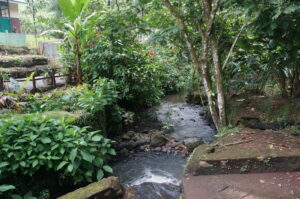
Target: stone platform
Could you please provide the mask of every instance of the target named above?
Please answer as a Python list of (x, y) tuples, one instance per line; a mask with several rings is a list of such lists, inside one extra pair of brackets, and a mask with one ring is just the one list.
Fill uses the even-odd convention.
[(286, 199), (291, 198), (300, 198), (300, 132), (292, 130), (286, 129), (274, 131), (270, 130), (265, 131), (249, 129), (240, 129), (236, 132), (230, 132), (218, 139), (218, 141), (209, 145), (201, 145), (195, 149), (189, 158), (185, 171), (185, 178), (183, 183), (186, 199), (208, 199), (221, 198), (219, 199), (252, 198), (256, 199), (269, 198), (271, 199), (282, 198)]
[(255, 199), (293, 199), (300, 198), (300, 172), (278, 172), (274, 173), (262, 173), (240, 174), (233, 174), (193, 176), (191, 177), (186, 177), (183, 182), (185, 194), (186, 199)]

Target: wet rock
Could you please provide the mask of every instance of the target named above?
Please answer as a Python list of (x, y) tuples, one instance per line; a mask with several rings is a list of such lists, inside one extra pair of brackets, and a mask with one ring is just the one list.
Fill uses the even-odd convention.
[(115, 146), (116, 151), (117, 150), (121, 150), (125, 148), (126, 148), (127, 144), (126, 142), (121, 142), (119, 143)]
[(151, 136), (151, 139), (150, 146), (155, 147), (159, 147), (165, 145), (167, 143), (168, 139), (164, 136), (158, 133), (154, 134)]
[(119, 199), (123, 198), (123, 190), (117, 177), (110, 177), (97, 182), (93, 183), (85, 187), (83, 187), (65, 195), (58, 198), (59, 199), (103, 199), (101, 198), (110, 199)]
[(146, 139), (141, 139), (136, 142), (137, 146), (140, 146), (148, 144), (150, 142)]
[(129, 131), (121, 137), (123, 138), (121, 139), (128, 140), (129, 140), (133, 138), (135, 134), (135, 132), (133, 131)]
[(184, 143), (187, 148), (188, 151), (191, 152), (197, 147), (203, 144), (204, 144), (202, 140), (198, 140), (200, 141), (186, 142)]
[(148, 147), (144, 145), (142, 147), (141, 145), (139, 149), (143, 151)]
[(161, 147), (157, 147), (153, 149), (153, 150), (157, 152), (161, 151)]
[(16, 99), (13, 98), (9, 96), (3, 95), (4, 96), (0, 96), (0, 108), (14, 108), (16, 104)]
[(137, 143), (138, 142), (130, 141), (127, 143), (126, 149), (127, 147), (128, 150), (132, 150), (138, 146)]
[(125, 148), (123, 148), (120, 152), (120, 154), (127, 155), (128, 155), (129, 151)]

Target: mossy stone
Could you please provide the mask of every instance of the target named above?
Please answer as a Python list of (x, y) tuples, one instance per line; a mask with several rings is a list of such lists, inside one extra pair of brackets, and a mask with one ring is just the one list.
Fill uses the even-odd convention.
[(164, 135), (157, 133), (155, 135), (154, 133), (151, 137), (151, 141), (150, 145), (153, 147), (159, 147), (165, 145), (168, 140)]
[(57, 198), (60, 199), (109, 199), (121, 199), (123, 196), (123, 190), (121, 186), (117, 177), (111, 177), (104, 179), (101, 180), (101, 181), (90, 184), (88, 186), (84, 187), (83, 187), (65, 195)]

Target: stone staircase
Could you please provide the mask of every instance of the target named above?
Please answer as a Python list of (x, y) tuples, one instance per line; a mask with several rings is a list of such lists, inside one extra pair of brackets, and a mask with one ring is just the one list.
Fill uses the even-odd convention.
[[(8, 54), (3, 53), (0, 48), (0, 54), (2, 54), (0, 57), (0, 91), (6, 89), (10, 90), (13, 88), (10, 84), (10, 78), (12, 78), (19, 82), (25, 82), (27, 77), (31, 75), (34, 71), (34, 77), (31, 81), (30, 86), (26, 86), (30, 90), (36, 90), (40, 87), (45, 88), (50, 86), (57, 87), (56, 83), (63, 84), (65, 82), (59, 80), (55, 81), (52, 80), (55, 79), (55, 76), (62, 68), (59, 66), (48, 62), (48, 58), (44, 56), (32, 54), (22, 54), (16, 53)], [(49, 79), (51, 83), (47, 83)], [(27, 53), (22, 51), (21, 51), (23, 53)], [(47, 77), (44, 76), (47, 75)]]

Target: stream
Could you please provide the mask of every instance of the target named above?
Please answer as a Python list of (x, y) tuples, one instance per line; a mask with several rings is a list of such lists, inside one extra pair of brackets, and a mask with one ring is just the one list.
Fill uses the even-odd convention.
[[(174, 154), (147, 152), (143, 152), (141, 153), (137, 153), (132, 156), (122, 160), (113, 165), (114, 175), (118, 176), (122, 184), (127, 186), (131, 186), (135, 187), (137, 199), (178, 199), (182, 194), (181, 186), (184, 170), (184, 166), (186, 163), (186, 157)], [(215, 130), (206, 119), (203, 108), (199, 106), (185, 103), (185, 95), (172, 95), (165, 98), (161, 104), (152, 110), (160, 121), (172, 128), (172, 132), (166, 135), (184, 143), (199, 141), (206, 143), (211, 143), (214, 139)]]

